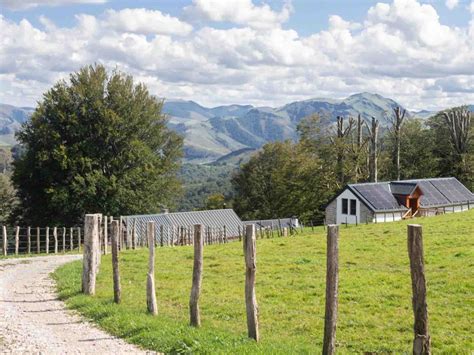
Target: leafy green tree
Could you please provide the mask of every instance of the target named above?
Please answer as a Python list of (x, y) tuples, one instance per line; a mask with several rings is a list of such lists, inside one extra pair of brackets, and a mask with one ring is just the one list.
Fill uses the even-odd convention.
[(116, 216), (125, 214), (158, 212), (161, 205), (169, 205), (181, 187), (175, 176), (182, 153), (182, 138), (166, 127), (167, 120), (162, 113), (162, 102), (151, 95), (143, 84), (135, 84), (131, 76), (115, 71), (109, 74), (102, 65), (85, 67), (70, 76), (69, 81), (60, 81), (43, 96), (30, 121), (25, 124), (17, 136), (25, 151), (14, 164), (13, 182), (17, 189), (20, 200), (20, 213), (25, 221), (32, 224), (57, 223), (70, 225), (79, 222), (85, 213), (99, 212)]
[(0, 225), (5, 224), (8, 222), (12, 212), (16, 204), (15, 192), (8, 177), (4, 174), (0, 174)]
[[(399, 137), (400, 141), (400, 179), (430, 178), (438, 175), (437, 166), (438, 168), (438, 160), (433, 153), (435, 146), (435, 142), (433, 132), (418, 119), (406, 119), (400, 131)], [(382, 180), (392, 180), (397, 178), (396, 173), (397, 172), (396, 163), (393, 158), (393, 153), (396, 149), (397, 142), (396, 137), (392, 134), (388, 134), (383, 141), (383, 155), (380, 160), (381, 162), (381, 176)]]
[(286, 141), (266, 144), (261, 151), (250, 159), (233, 178), (233, 182), (236, 192), (234, 203), (234, 209), (244, 219), (256, 219), (279, 218), (297, 216), (303, 221), (320, 219), (322, 208), (329, 198), (336, 183), (335, 174), (328, 174), (325, 165), (318, 155), (306, 147)]
[(219, 193), (215, 193), (210, 195), (207, 197), (206, 205), (206, 209), (211, 209), (209, 210), (217, 209), (221, 209), (225, 207), (225, 198), (223, 194)]

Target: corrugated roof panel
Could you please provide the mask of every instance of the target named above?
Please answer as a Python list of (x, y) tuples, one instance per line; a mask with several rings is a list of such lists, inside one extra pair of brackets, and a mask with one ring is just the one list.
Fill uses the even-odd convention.
[(465, 202), (473, 200), (473, 194), (461, 183), (457, 179), (453, 178), (449, 178), (447, 179), (435, 179), (430, 182), (439, 190), (440, 194), (441, 193), (452, 203)]
[(425, 207), (445, 205), (449, 204), (450, 202), (432, 183), (430, 180), (423, 180), (417, 182), (419, 187), (422, 192), (422, 195), (419, 200), (421, 207)]
[(417, 185), (416, 183), (396, 182), (390, 182), (390, 187), (392, 194), (403, 195), (411, 195), (414, 191), (415, 190)]
[(357, 191), (368, 203), (372, 205), (375, 210), (401, 210), (406, 209), (401, 205), (399, 203), (390, 191), (388, 183), (369, 183), (367, 184), (358, 184), (350, 185), (350, 187)]

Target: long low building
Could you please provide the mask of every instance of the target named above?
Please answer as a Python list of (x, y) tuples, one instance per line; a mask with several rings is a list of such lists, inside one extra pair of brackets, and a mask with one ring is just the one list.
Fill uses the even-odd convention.
[(163, 230), (163, 240), (165, 244), (169, 244), (172, 240), (177, 241), (185, 232), (188, 239), (193, 233), (193, 226), (197, 224), (202, 224), (213, 233), (223, 233), (225, 228), (226, 237), (231, 238), (238, 237), (243, 230), (243, 223), (235, 212), (231, 209), (213, 210), (165, 213), (149, 215), (140, 215), (124, 216), (123, 220), (128, 233), (135, 229), (137, 242), (143, 241), (146, 237), (146, 228), (147, 222), (154, 221), (156, 228), (156, 239), (161, 239), (160, 231)]
[(395, 221), (411, 217), (433, 215), (442, 213), (459, 212), (474, 208), (474, 194), (455, 178), (449, 177), (447, 178), (438, 178), (369, 183), (349, 184), (336, 196), (328, 204), (325, 210), (326, 224), (351, 224), (371, 222), (384, 222)]

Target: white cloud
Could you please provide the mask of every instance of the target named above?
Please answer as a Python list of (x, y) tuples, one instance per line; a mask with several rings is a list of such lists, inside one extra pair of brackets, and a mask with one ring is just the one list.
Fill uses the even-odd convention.
[(74, 4), (102, 4), (107, 2), (109, 0), (0, 0), (0, 5), (12, 10), (23, 10), (36, 7), (43, 6), (60, 6)]
[(106, 22), (109, 27), (122, 32), (129, 32), (145, 34), (167, 34), (188, 35), (192, 30), (192, 26), (174, 17), (156, 10), (149, 10), (142, 8), (137, 8), (133, 9), (124, 9), (119, 11), (111, 10), (106, 10)]
[(471, 1), (470, 5), (469, 6), (469, 10), (471, 14), (474, 14), (474, 1)]
[(446, 7), (451, 10), (458, 6), (459, 2), (459, 0), (446, 0), (445, 3)]
[(193, 5), (186, 7), (185, 10), (189, 18), (197, 20), (207, 20), (219, 22), (229, 22), (241, 25), (245, 25), (259, 29), (264, 29), (277, 27), (282, 23), (288, 20), (292, 10), (291, 2), (285, 2), (280, 12), (273, 11), (268, 4), (263, 4), (259, 6), (254, 5), (252, 0), (193, 0)]
[(192, 28), (187, 23), (156, 10), (130, 9), (106, 12), (98, 16), (82, 14), (76, 16), (76, 22), (70, 27), (61, 27), (45, 17), (40, 18), (40, 25), (34, 27), (28, 20), (12, 21), (0, 15), (0, 101), (13, 103), (34, 104), (41, 94), (57, 80), (87, 64), (99, 63), (128, 72), (147, 84), (152, 92), (161, 97), (190, 99), (206, 104), (244, 103), (273, 105), (310, 97), (327, 97), (338, 98), (362, 91), (375, 92), (394, 99), (411, 108), (435, 108), (474, 102), (474, 18), (464, 27), (452, 27), (441, 24), (438, 14), (432, 6), (412, 0), (395, 0), (389, 4), (378, 3), (369, 9), (366, 17), (361, 23), (353, 23), (337, 15), (330, 16), (328, 28), (308, 36), (301, 36), (295, 30), (282, 28), (277, 20), (263, 30), (249, 24), (226, 29), (208, 26)]

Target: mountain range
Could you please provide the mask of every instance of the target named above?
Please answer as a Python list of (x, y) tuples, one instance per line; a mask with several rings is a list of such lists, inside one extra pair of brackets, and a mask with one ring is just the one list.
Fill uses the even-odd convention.
[[(382, 126), (388, 124), (387, 115), (391, 115), (396, 106), (404, 107), (391, 99), (383, 97), (377, 94), (365, 93), (359, 93), (342, 100), (322, 99), (310, 99), (302, 101), (297, 101), (278, 107), (257, 107), (250, 105), (230, 105), (207, 108), (193, 101), (175, 100), (166, 100), (163, 110), (169, 117), (169, 127), (183, 135), (185, 139), (184, 143), (185, 157), (188, 162), (201, 163), (220, 161), (228, 155), (232, 157), (241, 152), (246, 152), (257, 149), (267, 142), (288, 139), (297, 139), (296, 127), (303, 118), (314, 113), (319, 113), (329, 118), (330, 123), (335, 121), (337, 116), (351, 116), (356, 117), (359, 113), (365, 119), (369, 119), (373, 116), (380, 119)], [(20, 125), (28, 119), (34, 109), (27, 107), (15, 107), (10, 105), (0, 104), (0, 145), (14, 145), (14, 132), (19, 129)], [(409, 116), (424, 118), (432, 116), (435, 112), (429, 111), (409, 112)]]

